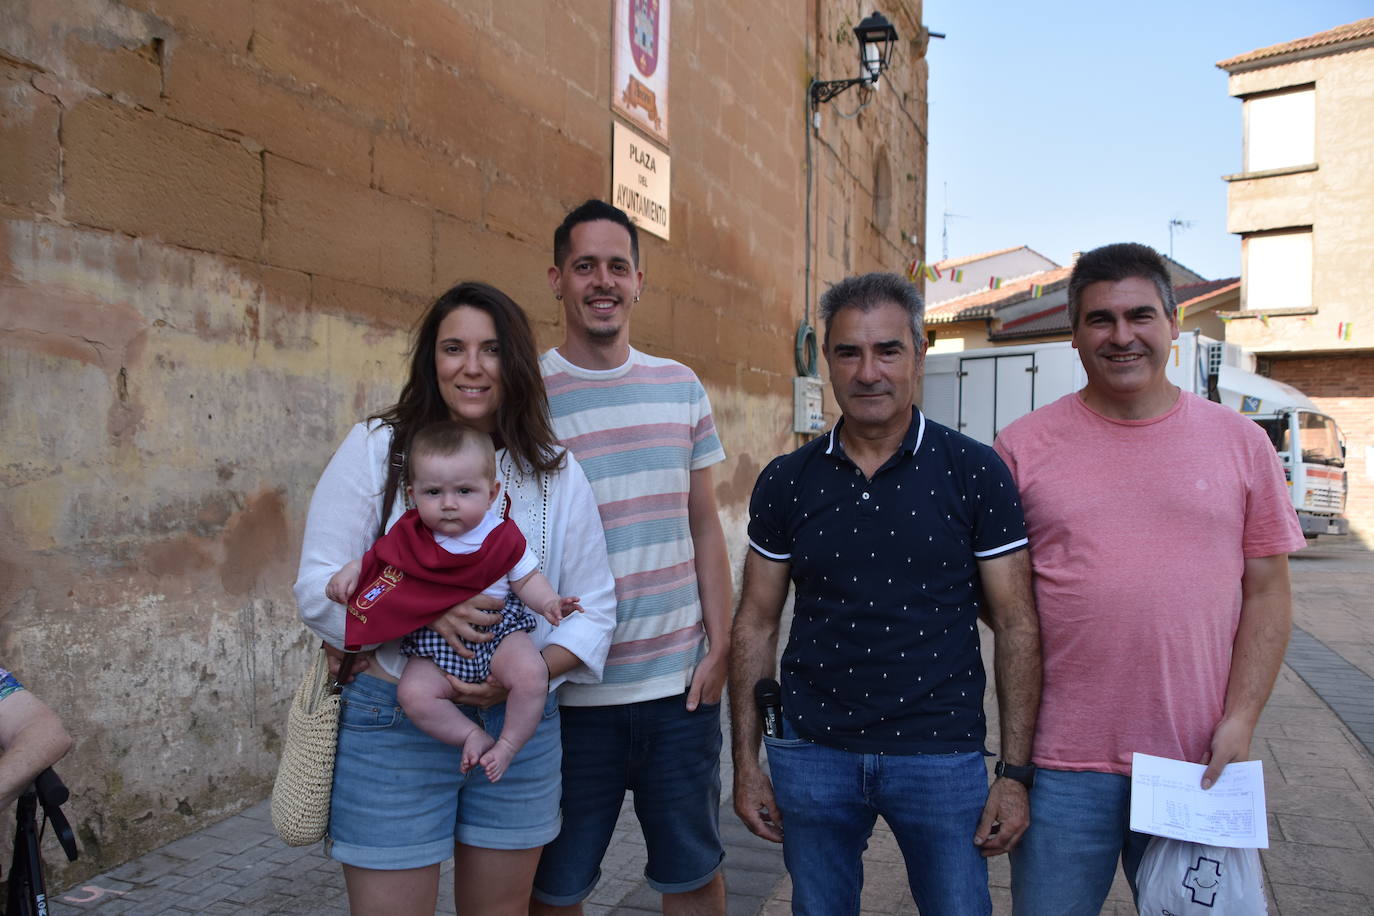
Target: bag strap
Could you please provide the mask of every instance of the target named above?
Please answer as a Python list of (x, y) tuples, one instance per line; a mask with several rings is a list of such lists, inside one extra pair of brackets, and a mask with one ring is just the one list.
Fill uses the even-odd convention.
[(342, 659), (338, 673), (331, 684), (329, 693), (337, 695), (341, 693), (342, 685), (351, 674), (353, 666), (358, 654), (354, 652), (347, 652)]

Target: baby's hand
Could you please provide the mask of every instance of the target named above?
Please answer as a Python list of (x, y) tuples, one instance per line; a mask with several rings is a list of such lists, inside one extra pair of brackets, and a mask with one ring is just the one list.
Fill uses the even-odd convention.
[(569, 614), (582, 611), (578, 597), (565, 597), (551, 600), (547, 603), (543, 611), (543, 616), (556, 627), (562, 619)]
[(357, 587), (361, 566), (361, 561), (352, 561), (332, 576), (327, 585), (325, 592), (327, 597), (331, 600), (341, 604), (347, 604)]

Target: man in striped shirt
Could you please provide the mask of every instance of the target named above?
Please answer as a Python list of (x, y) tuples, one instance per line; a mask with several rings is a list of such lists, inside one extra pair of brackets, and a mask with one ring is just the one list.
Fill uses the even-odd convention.
[(710, 467), (724, 459), (705, 390), (693, 372), (678, 362), (642, 353), (629, 345), (629, 317), (642, 292), (637, 230), (622, 210), (593, 199), (570, 212), (555, 233), (550, 285), (566, 314), (565, 340), (540, 358), (555, 430), (585, 469), (597, 498), (616, 580), (618, 622), (601, 684), (564, 685), (560, 697), (564, 748), (562, 833), (543, 853), (536, 879), (532, 914), (581, 913), (581, 902), (593, 889), (626, 792), (632, 790), (648, 853), (646, 877), (663, 895), (664, 914), (724, 914), (725, 901), (719, 824), (720, 700), (726, 674), (732, 589), (724, 536), (717, 514)]

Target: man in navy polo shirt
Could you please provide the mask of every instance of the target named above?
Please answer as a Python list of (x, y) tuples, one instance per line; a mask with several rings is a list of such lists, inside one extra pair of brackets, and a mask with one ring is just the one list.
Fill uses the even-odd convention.
[[(730, 678), (736, 811), (754, 834), (782, 843), (793, 886), (793, 913), (832, 916), (859, 913), (863, 851), (879, 814), (890, 824), (903, 852), (913, 896), (924, 916), (990, 914), (985, 857), (1008, 852), (1029, 823), (1030, 752), (1041, 685), (1039, 639), (1022, 513), (1011, 475), (992, 449), (927, 419), (913, 404), (925, 348), (922, 301), (913, 286), (895, 275), (877, 273), (845, 279), (821, 297), (824, 349), (842, 419), (829, 433), (766, 466), (753, 489), (742, 595), (733, 626)], [(783, 736), (766, 738), (771, 782), (759, 763), (760, 723), (752, 696), (755, 683), (773, 674), (778, 632), (789, 580), (795, 585), (794, 615), (782, 665)], [(994, 631), (1002, 757), (990, 790), (984, 763), (984, 676), (976, 621), (981, 616)]]

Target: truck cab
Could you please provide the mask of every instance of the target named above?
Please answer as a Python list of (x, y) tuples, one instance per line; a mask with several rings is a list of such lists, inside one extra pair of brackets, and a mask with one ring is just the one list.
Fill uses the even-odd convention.
[(1344, 510), (1348, 481), (1344, 469), (1345, 449), (1339, 430), (1333, 419), (1317, 411), (1299, 407), (1290, 407), (1251, 417), (1266, 431), (1282, 462), (1290, 493), (1305, 535), (1310, 538), (1323, 534), (1348, 534), (1348, 522), (1340, 513)]

